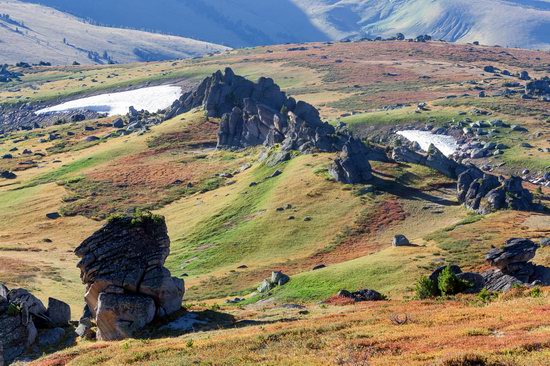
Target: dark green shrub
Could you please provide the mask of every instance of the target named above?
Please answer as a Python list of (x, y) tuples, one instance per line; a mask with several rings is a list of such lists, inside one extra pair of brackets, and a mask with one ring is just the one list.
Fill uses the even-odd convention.
[(462, 292), (466, 290), (471, 286), (469, 282), (459, 279), (456, 274), (452, 271), (450, 266), (447, 266), (441, 273), (438, 278), (438, 282), (437, 286), (442, 296), (454, 295)]
[(415, 287), (416, 297), (419, 299), (424, 299), (436, 297), (440, 295), (440, 292), (436, 283), (425, 276), (422, 276), (417, 282)]
[(487, 304), (493, 301), (498, 298), (498, 293), (493, 292), (489, 291), (485, 288), (484, 288), (477, 294), (477, 299), (481, 302), (485, 304)]

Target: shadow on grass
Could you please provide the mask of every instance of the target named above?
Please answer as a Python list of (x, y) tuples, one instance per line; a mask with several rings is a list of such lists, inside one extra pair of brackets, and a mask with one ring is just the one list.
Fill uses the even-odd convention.
[[(460, 204), (456, 201), (454, 201), (431, 194), (416, 188), (410, 187), (402, 184), (392, 179), (385, 179), (381, 177), (385, 176), (376, 172), (377, 176), (374, 177), (371, 183), (380, 191), (403, 198), (414, 200), (426, 201), (440, 205), (447, 206), (457, 206)], [(450, 184), (448, 188), (452, 188)]]

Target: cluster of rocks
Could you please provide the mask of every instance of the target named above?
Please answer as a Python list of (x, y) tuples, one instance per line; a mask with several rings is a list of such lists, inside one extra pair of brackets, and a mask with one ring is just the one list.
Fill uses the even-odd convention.
[(255, 83), (235, 74), (228, 67), (223, 74), (220, 70), (204, 80), (195, 91), (186, 93), (172, 105), (165, 115), (166, 120), (195, 108), (203, 107), (208, 117), (221, 118), (217, 147), (221, 149), (233, 149), (261, 145), (271, 148), (279, 146), (275, 162), (285, 161), (292, 157), (292, 150), (303, 153), (322, 152), (342, 152), (331, 170), (337, 180), (348, 183), (366, 182), (371, 176), (371, 168), (367, 161), (368, 148), (359, 140), (355, 139), (344, 129), (336, 128), (321, 120), (318, 110), (310, 104), (288, 97), (271, 78), (261, 78)]
[(57, 346), (71, 338), (70, 334), (75, 332), (70, 329), (71, 314), (69, 305), (53, 298), (49, 298), (47, 307), (37, 298), (25, 289), (14, 289), (10, 290), (0, 282), (0, 364), (9, 364), (27, 352), (38, 353), (40, 348)]
[(74, 118), (81, 119), (83, 115), (85, 119), (103, 118), (105, 115), (93, 111), (83, 110), (68, 111), (56, 113), (36, 114), (36, 111), (44, 107), (44, 105), (40, 104), (23, 103), (12, 105), (0, 105), (0, 133), (6, 133), (11, 131), (22, 130), (28, 131), (41, 128), (47, 126), (57, 125), (72, 122)]
[[(514, 238), (506, 241), (505, 245), (501, 249), (496, 248), (492, 249), (486, 256), (486, 260), (493, 268), (481, 273), (471, 272), (462, 272), (459, 266), (453, 265), (450, 266), (451, 271), (460, 279), (469, 283), (471, 285), (463, 292), (470, 293), (476, 293), (485, 288), (490, 291), (507, 291), (516, 286), (538, 286), (536, 285), (546, 286), (550, 285), (550, 268), (534, 264), (529, 261), (535, 257), (539, 246), (529, 239), (519, 238)], [(429, 279), (437, 283), (440, 274), (447, 267), (443, 266), (438, 268), (430, 275)]]
[(372, 179), (372, 169), (368, 160), (369, 154), (369, 150), (366, 145), (356, 138), (350, 137), (348, 141), (343, 145), (342, 151), (329, 168), (329, 174), (338, 181), (347, 184), (352, 184), (365, 183)]
[(508, 209), (523, 211), (535, 211), (539, 209), (537, 205), (533, 203), (533, 196), (529, 191), (523, 187), (521, 178), (513, 176), (510, 178), (498, 177), (485, 173), (473, 166), (469, 166), (468, 169), (459, 175), (457, 185), (457, 196), (459, 201), (469, 208), (481, 214), (485, 214), (499, 210)]
[(170, 243), (164, 218), (149, 214), (137, 214), (133, 216), (122, 216), (113, 218), (103, 227), (86, 240), (74, 251), (81, 259), (78, 265), (81, 271), (81, 278), (86, 287), (84, 315), (79, 326), (81, 335), (89, 332), (93, 321), (97, 326), (97, 338), (101, 340), (116, 340), (131, 337), (155, 319), (164, 317), (180, 310), (184, 291), (184, 280), (172, 277), (169, 271), (163, 266), (170, 250)]
[(258, 287), (257, 290), (260, 293), (264, 293), (268, 292), (278, 286), (282, 286), (290, 281), (290, 277), (282, 272), (280, 271), (276, 271), (272, 272), (271, 277), (263, 280)]

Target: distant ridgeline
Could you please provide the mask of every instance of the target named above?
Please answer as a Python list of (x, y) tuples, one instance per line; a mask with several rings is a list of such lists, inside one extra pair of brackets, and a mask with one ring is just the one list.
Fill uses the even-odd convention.
[(203, 108), (208, 117), (221, 118), (217, 148), (222, 149), (235, 149), (263, 145), (269, 149), (261, 156), (267, 164), (272, 165), (291, 159), (295, 153), (340, 152), (328, 171), (337, 181), (348, 184), (368, 183), (373, 177), (369, 160), (387, 160), (424, 165), (458, 181), (457, 194), (459, 201), (471, 209), (483, 214), (502, 209), (525, 210), (541, 210), (540, 206), (534, 204), (532, 194), (522, 187), (522, 179), (517, 177), (506, 178), (489, 175), (472, 165), (465, 165), (448, 158), (432, 145), (426, 155), (405, 146), (395, 147), (389, 157), (382, 148), (366, 145), (347, 130), (343, 124), (336, 127), (322, 121), (318, 109), (307, 103), (287, 96), (272, 79), (262, 77), (255, 83), (236, 74), (228, 67), (224, 72), (218, 71), (206, 79), (193, 91), (183, 94), (166, 112), (165, 119), (169, 119), (198, 107)]

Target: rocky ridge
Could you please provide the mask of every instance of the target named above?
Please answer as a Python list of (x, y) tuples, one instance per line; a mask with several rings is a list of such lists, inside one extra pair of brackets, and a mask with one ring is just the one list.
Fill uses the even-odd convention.
[(321, 120), (318, 110), (310, 104), (288, 97), (272, 79), (262, 77), (255, 83), (235, 74), (229, 67), (224, 72), (218, 71), (203, 81), (196, 90), (186, 93), (172, 105), (165, 115), (166, 120), (195, 108), (203, 108), (208, 117), (221, 118), (217, 147), (221, 149), (235, 149), (261, 145), (278, 150), (276, 163), (290, 159), (292, 150), (303, 153), (324, 152), (341, 152), (340, 156), (334, 163), (331, 170), (335, 179), (345, 183), (360, 183), (368, 181), (371, 177), (371, 169), (368, 159), (369, 149), (359, 140), (353, 137), (345, 129), (338, 129)]

